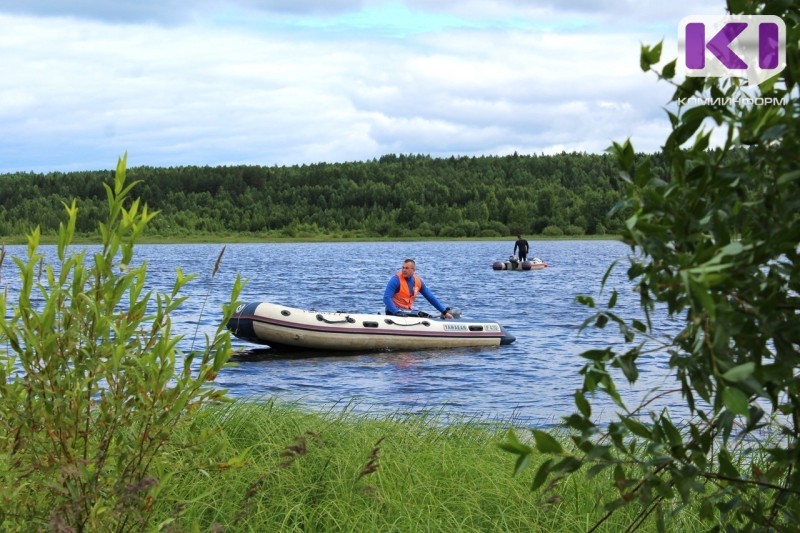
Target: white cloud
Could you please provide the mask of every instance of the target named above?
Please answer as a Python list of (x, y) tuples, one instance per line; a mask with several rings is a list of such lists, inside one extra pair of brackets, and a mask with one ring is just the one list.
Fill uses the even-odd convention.
[(679, 19), (698, 10), (696, 2), (674, 2), (667, 6), (611, 1), (573, 6), (568, 12), (554, 2), (411, 0), (389, 3), (374, 0), (327, 2), (231, 1), (225, 4), (206, 2), (146, 2), (111, 13), (106, 2), (9, 2), (0, 1), (0, 68), (5, 74), (0, 80), (0, 172), (112, 168), (121, 153), (129, 152), (129, 164), (157, 166), (239, 164), (283, 165), (372, 159), (388, 153), (424, 153), (436, 156), (575, 151), (601, 152), (613, 141), (632, 137), (638, 151), (655, 151), (666, 137), (669, 125), (662, 109), (672, 90), (639, 70), (639, 45), (659, 41), (668, 27), (664, 56), (675, 53), (674, 37)]

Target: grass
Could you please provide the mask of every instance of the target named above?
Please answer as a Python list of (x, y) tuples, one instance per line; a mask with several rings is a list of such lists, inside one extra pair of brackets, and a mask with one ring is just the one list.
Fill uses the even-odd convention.
[[(569, 532), (589, 530), (605, 513), (603, 504), (612, 495), (602, 494), (609, 482), (600, 476), (590, 479), (580, 475), (568, 478), (555, 494), (530, 491), (533, 468), (518, 478), (512, 476), (514, 458), (497, 447), (508, 428), (472, 421), (443, 423), (437, 416), (394, 415), (378, 418), (346, 412), (312, 413), (273, 401), (239, 401), (204, 410), (199, 419), (205, 428), (217, 431), (203, 450), (188, 450), (173, 457), (174, 470), (160, 476), (165, 480), (155, 501), (153, 525), (170, 523), (178, 530), (275, 531), (484, 531)], [(637, 510), (630, 506), (618, 511), (597, 530), (615, 532), (630, 526)], [(698, 530), (689, 512), (683, 512), (669, 525), (680, 531)], [(642, 530), (655, 531), (655, 523), (644, 523)], [(176, 428), (177, 439), (188, 428)]]

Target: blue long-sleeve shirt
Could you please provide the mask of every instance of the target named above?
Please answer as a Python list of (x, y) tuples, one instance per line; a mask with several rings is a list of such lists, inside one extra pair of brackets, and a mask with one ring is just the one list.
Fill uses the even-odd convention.
[[(395, 275), (388, 281), (383, 297), (383, 301), (385, 305), (387, 314), (397, 314), (401, 312), (394, 302), (392, 298), (398, 291), (400, 287), (400, 276)], [(421, 286), (419, 293), (427, 299), (429, 303), (441, 313), (445, 312), (445, 306), (441, 304), (434, 294), (428, 288), (420, 278)], [(408, 284), (409, 290), (409, 294), (414, 287), (413, 277), (411, 278), (403, 278), (404, 283)]]

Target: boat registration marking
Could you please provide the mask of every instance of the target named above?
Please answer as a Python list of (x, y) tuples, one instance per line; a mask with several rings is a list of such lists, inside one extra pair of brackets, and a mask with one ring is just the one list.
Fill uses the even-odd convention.
[[(469, 331), (469, 326), (464, 324), (444, 324), (443, 326), (445, 331)], [(483, 331), (499, 332), (501, 330), (497, 324), (483, 324)]]

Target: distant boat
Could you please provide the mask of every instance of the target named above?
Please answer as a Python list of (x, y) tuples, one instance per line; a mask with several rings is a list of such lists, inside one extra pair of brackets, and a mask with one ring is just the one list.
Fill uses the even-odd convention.
[(254, 302), (239, 305), (226, 326), (237, 338), (258, 344), (262, 344), (277, 348), (307, 348), (336, 351), (393, 350), (410, 350), (434, 348), (452, 348), (478, 346), (507, 345), (515, 342), (515, 337), (507, 332), (504, 327), (495, 321), (463, 318), (445, 319), (424, 314), (408, 316), (305, 310), (267, 302)]
[(510, 256), (508, 260), (504, 261), (495, 261), (492, 266), (493, 270), (540, 270), (550, 266), (539, 258), (534, 258), (530, 260), (520, 261), (514, 256)]

